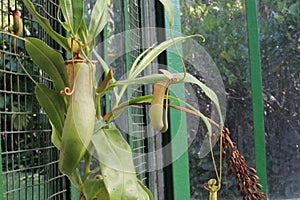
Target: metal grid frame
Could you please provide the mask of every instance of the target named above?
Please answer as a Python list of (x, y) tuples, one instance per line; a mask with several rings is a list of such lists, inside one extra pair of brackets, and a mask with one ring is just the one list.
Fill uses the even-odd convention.
[[(132, 0), (117, 0), (108, 5), (112, 12), (111, 15), (113, 23), (109, 23), (104, 32), (104, 39), (110, 38), (110, 36), (123, 32), (125, 34), (124, 41), (122, 37), (117, 43), (107, 43), (108, 46), (103, 49), (106, 58), (108, 61), (113, 60), (113, 64), (109, 65), (113, 68), (115, 78), (119, 79), (125, 74), (129, 72), (130, 68), (137, 57), (142, 52), (143, 46), (144, 35), (142, 31), (137, 29), (142, 28), (144, 20), (143, 15), (143, 3), (146, 1)], [(129, 143), (132, 149), (134, 163), (138, 178), (145, 184), (149, 182), (147, 170), (149, 165), (149, 158), (147, 158), (148, 142), (146, 138), (148, 133), (147, 124), (148, 120), (146, 114), (146, 106), (139, 106), (135, 105), (128, 108), (127, 112), (122, 113), (122, 114), (116, 122), (118, 125), (122, 127), (124, 137)], [(149, 90), (142, 85), (138, 86), (130, 86), (126, 95), (129, 99), (143, 95)], [(117, 58), (113, 57), (116, 51), (128, 52)], [(111, 110), (111, 102), (106, 102), (106, 111)], [(115, 101), (109, 97), (107, 101)]]
[[(129, 110), (129, 124), (133, 125), (129, 126), (131, 130), (130, 131), (131, 134), (129, 138), (129, 141), (132, 148), (133, 155), (133, 159), (138, 178), (146, 185), (146, 176), (147, 164), (145, 156), (145, 152), (147, 151), (146, 143), (145, 116), (145, 107), (141, 105), (133, 105)], [(141, 27), (141, 15), (140, 0), (128, 0), (128, 18), (127, 27), (129, 31), (129, 41), (126, 41), (130, 52), (127, 58), (127, 71), (130, 67), (141, 52), (142, 46), (142, 32), (135, 30)], [(133, 98), (143, 95), (146, 89), (141, 85), (137, 87), (131, 87), (128, 96)]]
[[(1, 39), (0, 50), (2, 57), (0, 61), (0, 77), (1, 81), (0, 85), (1, 103), (0, 109), (1, 127), (1, 132), (2, 188), (2, 199), (68, 199), (68, 183), (66, 177), (59, 172), (58, 165), (58, 152), (51, 142), (51, 129), (46, 115), (39, 106), (34, 94), (34, 84), (27, 76), (16, 59), (13, 50), (13, 41), (12, 37), (1, 35)], [(29, 32), (31, 37), (37, 37), (42, 39), (51, 46), (57, 49), (57, 44), (52, 40), (45, 33), (32, 18), (21, 3), (2, 0), (0, 9), (1, 21), (1, 27), (12, 25), (12, 19), (5, 20), (8, 15), (8, 7), (14, 8), (16, 3), (22, 12), (24, 25), (26, 29), (23, 36), (28, 36)], [(17, 54), (20, 56), (22, 64), (32, 76), (37, 81), (51, 86), (52, 84), (48, 77), (34, 66), (30, 59), (25, 53), (24, 44), (18, 40), (17, 45)], [(58, 23), (54, 21), (51, 15), (55, 16), (58, 6), (52, 1), (42, 1), (35, 1), (37, 10), (42, 13), (48, 18), (53, 27), (58, 28)]]

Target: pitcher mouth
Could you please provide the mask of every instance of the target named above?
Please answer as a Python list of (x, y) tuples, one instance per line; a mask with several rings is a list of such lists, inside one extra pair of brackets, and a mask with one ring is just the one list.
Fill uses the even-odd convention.
[(73, 60), (65, 60), (65, 64), (68, 65), (68, 64), (72, 64), (75, 63), (73, 64), (80, 63), (85, 63), (98, 64), (99, 62), (95, 60), (89, 61), (85, 59), (75, 59)]

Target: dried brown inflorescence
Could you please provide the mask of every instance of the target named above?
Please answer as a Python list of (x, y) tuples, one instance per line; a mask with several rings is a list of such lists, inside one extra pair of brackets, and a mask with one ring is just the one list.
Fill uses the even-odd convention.
[(241, 155), (238, 150), (235, 143), (233, 142), (229, 136), (229, 131), (226, 127), (222, 132), (223, 154), (225, 157), (226, 153), (231, 152), (231, 154), (230, 158), (228, 162), (229, 172), (232, 173), (234, 172), (236, 175), (237, 185), (238, 191), (239, 189), (240, 193), (243, 198), (243, 200), (255, 200), (267, 197), (264, 193), (258, 191), (262, 189), (262, 185), (258, 183), (259, 178), (256, 174), (256, 170), (255, 169), (248, 166), (245, 160), (244, 156)]

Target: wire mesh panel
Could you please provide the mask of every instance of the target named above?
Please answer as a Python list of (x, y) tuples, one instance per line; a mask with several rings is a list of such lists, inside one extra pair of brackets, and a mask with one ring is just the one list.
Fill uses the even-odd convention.
[[(145, 143), (145, 111), (144, 106), (136, 105), (131, 107), (130, 111), (132, 127), (130, 141), (132, 148), (134, 160), (135, 165), (138, 177), (141, 181), (145, 183), (146, 179), (146, 169), (147, 169), (145, 157), (146, 148)], [(135, 0), (129, 0), (128, 5), (128, 18), (129, 32), (130, 30), (129, 37), (129, 51), (130, 49), (129, 60), (130, 65), (131, 67), (135, 60), (141, 52), (140, 53), (141, 47), (141, 38), (142, 40), (141, 32), (136, 30), (141, 26), (140, 17), (141, 17), (140, 12), (140, 6), (139, 1)], [(131, 87), (130, 96), (132, 98), (140, 96), (144, 94), (144, 86), (139, 86), (137, 87)]]
[[(58, 164), (58, 152), (51, 142), (51, 128), (45, 113), (39, 106), (34, 94), (34, 83), (30, 80), (21, 66), (23, 65), (31, 76), (38, 82), (42, 82), (48, 86), (52, 85), (51, 81), (39, 70), (34, 66), (29, 57), (25, 54), (24, 44), (21, 40), (17, 39), (14, 49), (14, 38), (8, 35), (0, 34), (0, 87), (1, 145), (2, 173), (2, 199), (68, 199), (68, 184), (65, 177), (59, 173)], [(9, 27), (13, 27), (13, 21), (9, 13), (9, 7), (13, 10), (17, 8), (22, 11), (22, 16), (24, 24), (23, 36), (39, 37), (55, 48), (57, 46), (42, 30), (26, 10), (22, 4), (8, 0), (2, 0), (0, 10), (1, 29), (9, 32)], [(58, 24), (51, 16), (56, 16), (58, 6), (52, 1), (34, 1), (37, 10), (49, 19), (54, 28), (58, 28)], [(20, 57), (17, 60), (16, 56)]]

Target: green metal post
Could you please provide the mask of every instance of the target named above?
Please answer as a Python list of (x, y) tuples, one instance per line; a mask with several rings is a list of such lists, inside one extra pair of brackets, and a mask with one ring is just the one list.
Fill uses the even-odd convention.
[[(170, 109), (170, 130), (172, 146), (172, 157), (173, 161), (172, 165), (173, 181), (173, 192), (174, 200), (186, 200), (190, 199), (190, 193), (189, 170), (188, 149), (187, 136), (186, 117), (185, 113), (178, 111), (179, 110)], [(180, 59), (177, 54), (171, 53), (167, 53), (167, 63), (170, 71), (182, 71), (182, 67)], [(175, 20), (174, 18), (173, 32), (181, 32), (180, 9), (180, 4), (179, 0), (172, 0), (174, 6)], [(176, 94), (176, 97), (185, 100), (184, 89), (184, 85), (177, 85), (171, 88), (171, 95)], [(169, 23), (165, 13), (165, 23), (167, 28)], [(169, 39), (170, 37), (168, 29), (166, 32), (166, 38)], [(169, 102), (172, 104), (178, 104), (174, 102)], [(179, 50), (181, 45), (178, 45)]]
[(253, 116), (253, 120), (255, 144), (255, 150), (256, 164), (257, 174), (260, 178), (260, 182), (263, 186), (263, 192), (266, 193), (267, 191), (267, 186), (266, 163), (266, 158), (265, 139), (263, 106), (262, 89), (262, 80), (260, 60), (260, 53), (259, 38), (257, 18), (256, 1), (254, 0), (247, 0), (247, 18), (248, 32), (249, 48), (249, 52), (251, 72), (251, 80), (252, 96)]
[[(125, 56), (126, 56), (126, 72), (127, 74), (130, 70), (130, 51), (129, 53), (130, 45), (130, 39), (129, 28), (130, 30), (129, 23), (129, 0), (124, 0), (124, 11), (125, 29), (125, 49), (127, 52)], [(133, 130), (131, 125), (133, 122), (131, 117), (130, 117), (132, 113), (132, 108), (130, 107), (128, 107), (128, 128), (129, 133), (132, 133)], [(132, 137), (129, 136), (128, 139), (129, 145), (130, 143), (131, 148), (133, 148), (133, 144)], [(128, 85), (127, 92), (128, 97), (131, 97), (132, 95), (130, 88)]]
[[(104, 54), (103, 52), (104, 60), (107, 61), (108, 59), (108, 46), (107, 42), (108, 34), (107, 25), (106, 25), (103, 32), (104, 44), (104, 48), (103, 50)], [(108, 92), (110, 91), (106, 92), (105, 99), (106, 104), (105, 111), (107, 114), (110, 110), (111, 105), (110, 98), (110, 92)]]

